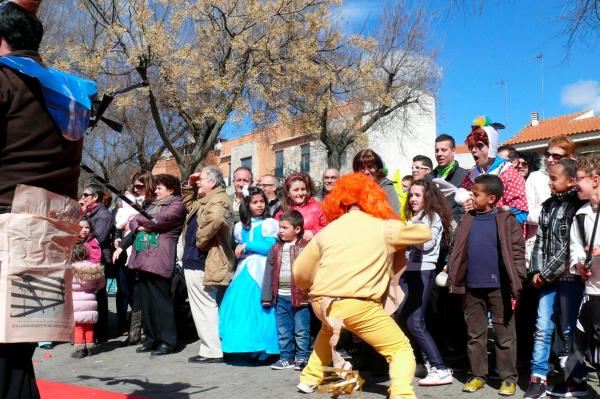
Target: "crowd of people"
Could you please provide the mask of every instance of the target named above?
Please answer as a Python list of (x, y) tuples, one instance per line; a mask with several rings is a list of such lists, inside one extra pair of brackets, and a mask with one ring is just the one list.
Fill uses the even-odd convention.
[[(536, 154), (498, 147), (498, 135), (489, 118), (475, 118), (466, 142), (476, 166), (467, 171), (456, 163), (454, 138), (441, 134), (435, 141), (436, 168), (427, 156), (415, 156), (411, 175), (391, 182), (381, 157), (369, 148), (358, 152), (352, 163), (353, 172), (342, 176), (338, 170), (326, 169), (320, 191), (307, 173), (295, 173), (281, 181), (270, 174), (255, 180), (251, 170), (241, 167), (233, 172), (233, 194), (227, 194), (222, 172), (215, 166), (206, 166), (182, 183), (171, 175), (136, 172), (125, 195), (135, 207), (113, 201), (101, 185), (89, 184), (78, 194), (83, 211), (78, 240), (71, 252), (73, 300), (75, 359), (90, 356), (109, 336), (107, 278), (117, 280), (116, 308), (119, 331), (128, 335), (122, 345), (139, 345), (135, 352), (163, 356), (174, 352), (187, 327), (178, 319), (187, 305), (199, 339), (198, 354), (188, 359), (190, 363), (223, 363), (229, 354), (243, 352), (256, 362), (271, 362), (273, 370), (295, 369), (301, 372), (297, 389), (308, 394), (326, 381), (330, 363), (342, 382), (361, 383), (352, 370), (370, 368), (373, 374), (389, 367), (391, 398), (414, 398), (413, 377), (423, 386), (453, 384), (452, 369), (465, 353), (470, 373), (462, 391), (475, 393), (494, 377), (502, 380), (499, 395), (515, 395), (518, 360), (530, 366), (530, 381), (524, 398), (586, 396), (586, 366), (600, 369), (600, 246), (597, 227), (600, 213), (600, 154), (576, 155), (575, 145), (566, 137), (551, 138), (544, 154), (544, 168)], [(4, 142), (0, 165), (0, 213), (6, 221), (12, 212), (17, 185), (29, 185), (49, 191), (64, 199), (76, 198), (84, 135), (88, 126), (94, 83), (63, 73), (60, 83), (43, 63), (38, 51), (44, 30), (36, 14), (40, 1), (6, 1), (0, 8), (0, 112)], [(0, 394), (4, 397), (39, 398), (32, 361), (35, 346), (29, 336), (20, 341), (0, 342)], [(486, 333), (493, 328), (496, 368), (488, 370)], [(49, 238), (33, 234), (22, 238), (24, 245)], [(186, 301), (172, 295), (185, 282)], [(550, 387), (547, 382), (552, 372), (561, 377)], [(49, 108), (46, 95), (56, 100)]]
[[(600, 253), (599, 244), (589, 250), (600, 187), (599, 155), (576, 157), (575, 145), (566, 136), (556, 137), (548, 142), (543, 169), (538, 154), (498, 145), (498, 134), (487, 118), (477, 118), (466, 141), (476, 166), (465, 171), (455, 159), (455, 139), (444, 134), (435, 138), (435, 169), (431, 159), (421, 154), (413, 158), (412, 175), (403, 177), (397, 192), (380, 156), (369, 148), (358, 152), (352, 161), (352, 173), (342, 177), (336, 168), (325, 169), (319, 191), (308, 173), (294, 173), (282, 180), (268, 173), (256, 180), (250, 169), (241, 166), (233, 172), (233, 192), (229, 195), (220, 168), (206, 165), (182, 184), (173, 176), (136, 172), (125, 195), (140, 208), (121, 203), (112, 208), (102, 187), (91, 183), (84, 188), (80, 201), (86, 213), (79, 236), (89, 256), (75, 250), (73, 259), (78, 264), (103, 263), (105, 274), (117, 280), (116, 306), (119, 331), (127, 335), (122, 345), (140, 345), (135, 352), (160, 356), (175, 352), (179, 335), (187, 335), (173, 291), (174, 275), (184, 276), (191, 316), (199, 341), (198, 354), (187, 359), (191, 363), (217, 363), (226, 361), (228, 354), (245, 353), (252, 362), (271, 362), (272, 370), (294, 369), (302, 372), (298, 389), (311, 393), (323, 378), (322, 369), (332, 357), (324, 354), (335, 331), (319, 304), (323, 297), (344, 298), (356, 296), (384, 303), (387, 278), (369, 275), (368, 269), (378, 262), (370, 245), (373, 226), (357, 219), (354, 227), (366, 223), (358, 235), (348, 226), (341, 233), (339, 207), (348, 213), (350, 205), (380, 219), (401, 219), (402, 226), (427, 225), (427, 235), (412, 233), (387, 243), (398, 253), (391, 264), (403, 271), (390, 281), (402, 294), (390, 313), (405, 339), (377, 346), (372, 335), (361, 332), (361, 323), (344, 319), (346, 329), (333, 352), (352, 360), (357, 368), (385, 371), (387, 362), (371, 357), (373, 348), (393, 364), (395, 351), (402, 352), (404, 366), (389, 365), (393, 391), (407, 398), (414, 394), (405, 374), (416, 375), (420, 386), (452, 384), (452, 369), (467, 361), (471, 373), (462, 390), (475, 393), (493, 376), (502, 380), (498, 394), (509, 396), (516, 392), (518, 362), (531, 365), (531, 379), (525, 398), (540, 398), (548, 392), (560, 397), (581, 396), (587, 392), (583, 362), (586, 353), (596, 355), (598, 325), (593, 311), (598, 288), (597, 265), (589, 260)], [(107, 297), (103, 279), (90, 277), (86, 285), (79, 281), (74, 298), (76, 313), (75, 358), (93, 354), (93, 343), (107, 340)], [(487, 329), (490, 325), (494, 333), (496, 368), (488, 371)], [(336, 274), (328, 268), (332, 259), (348, 274), (331, 279), (323, 276)], [(578, 318), (587, 315), (587, 332), (580, 338), (575, 327)], [(546, 382), (552, 370), (564, 376), (550, 391)], [(361, 190), (382, 194), (364, 199), (354, 191), (362, 176)], [(408, 347), (417, 362), (412, 369), (403, 350)], [(362, 263), (360, 252), (370, 247), (363, 269), (352, 270)], [(95, 292), (95, 301), (88, 309), (81, 306)], [(351, 290), (339, 282), (352, 277)], [(333, 230), (344, 240), (333, 239)], [(94, 277), (99, 273), (84, 267)], [(93, 312), (82, 317), (82, 309)], [(578, 312), (583, 299), (587, 306)]]

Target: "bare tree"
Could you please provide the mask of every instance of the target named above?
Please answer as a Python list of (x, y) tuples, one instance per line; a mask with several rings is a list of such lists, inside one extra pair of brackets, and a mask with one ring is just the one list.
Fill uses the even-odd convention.
[(414, 8), (408, 5), (408, 1), (395, 1), (392, 6), (385, 9), (377, 25), (378, 29), (373, 38), (354, 36), (344, 39), (333, 29), (323, 36), (322, 50), (317, 52), (313, 60), (313, 68), (308, 71), (301, 83), (311, 90), (310, 95), (292, 100), (292, 107), (304, 115), (309, 127), (325, 146), (329, 166), (340, 168), (342, 153), (353, 144), (365, 139), (375, 125), (385, 118), (399, 118), (406, 122), (410, 111), (418, 108), (427, 112), (427, 105), (434, 94), (440, 76), (434, 65), (436, 51), (427, 48), (426, 43), (428, 29), (425, 9), (421, 6)]
[[(251, 114), (256, 121), (288, 116), (282, 108), (290, 94), (289, 85), (312, 59), (320, 44), (317, 39), (320, 32), (328, 27), (330, 6), (337, 0), (251, 0), (242, 2), (234, 0), (160, 1), (134, 0), (80, 0), (89, 18), (85, 34), (64, 42), (61, 51), (67, 52), (69, 63), (61, 66), (82, 72), (101, 81), (108, 81), (107, 90), (114, 88), (124, 80), (146, 82), (149, 86), (121, 98), (115, 105), (123, 109), (148, 109), (148, 116), (166, 149), (174, 156), (184, 180), (213, 149), (224, 124), (233, 113)], [(138, 117), (127, 116), (126, 122), (132, 122), (128, 132), (147, 133), (149, 129), (140, 128)], [(159, 152), (157, 146), (152, 155), (138, 151), (138, 163), (151, 162)], [(146, 135), (142, 134), (136, 142), (142, 147), (147, 146)]]

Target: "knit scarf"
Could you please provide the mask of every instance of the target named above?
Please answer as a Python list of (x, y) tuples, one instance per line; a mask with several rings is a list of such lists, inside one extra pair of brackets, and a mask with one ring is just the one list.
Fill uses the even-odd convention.
[[(159, 247), (159, 233), (153, 232), (137, 231), (135, 238), (135, 248), (138, 253), (142, 252), (152, 247)], [(162, 207), (169, 204), (172, 200), (172, 196), (170, 195), (167, 197), (162, 199), (155, 202), (147, 211), (150, 216), (154, 216), (159, 213)]]
[(451, 163), (444, 167), (442, 167), (438, 165), (436, 168), (437, 173), (438, 177), (445, 179), (457, 164), (457, 160), (455, 160), (451, 162)]

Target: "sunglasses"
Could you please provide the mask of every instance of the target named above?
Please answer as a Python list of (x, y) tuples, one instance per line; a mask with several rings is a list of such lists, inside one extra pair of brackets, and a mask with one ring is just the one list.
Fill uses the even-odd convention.
[(568, 156), (566, 155), (554, 153), (546, 152), (544, 153), (544, 157), (548, 159), (548, 158), (552, 157), (555, 160), (560, 160)]
[(92, 196), (92, 194), (88, 193), (82, 193), (81, 197), (86, 198), (90, 196)]
[(518, 164), (519, 167), (528, 167), (528, 162), (523, 161), (519, 161)]
[(480, 142), (475, 145), (477, 146), (469, 145), (468, 147), (469, 151), (472, 151), (475, 147), (480, 151), (482, 151), (484, 147), (486, 147), (487, 146), (483, 143)]
[(141, 189), (145, 188), (145, 185), (143, 184), (134, 184), (134, 188)]

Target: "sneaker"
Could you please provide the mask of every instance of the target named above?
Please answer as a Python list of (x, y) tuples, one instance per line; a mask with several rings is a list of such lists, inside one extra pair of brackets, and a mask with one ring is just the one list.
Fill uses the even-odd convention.
[(295, 366), (293, 363), (287, 360), (283, 360), (281, 359), (271, 365), (271, 369), (276, 370), (280, 370), (294, 368)]
[(588, 388), (586, 382), (577, 383), (571, 380), (567, 380), (556, 384), (548, 393), (553, 396), (568, 398), (571, 397), (586, 397), (588, 394)]
[(87, 356), (85, 355), (87, 354), (85, 349), (80, 349), (82, 350), (77, 350), (71, 354), (71, 356), (72, 358), (81, 359)]
[(298, 391), (304, 393), (308, 394), (316, 392), (315, 391), (315, 386), (308, 385), (302, 382), (300, 382), (297, 386)]
[(539, 377), (531, 377), (530, 381), (525, 394), (524, 399), (535, 399), (542, 398), (546, 397), (547, 387), (546, 380), (544, 380)]
[(307, 365), (307, 361), (303, 359), (297, 359), (294, 364), (294, 370), (298, 371), (302, 371), (306, 366)]
[(462, 391), (472, 393), (484, 388), (485, 384), (485, 380), (483, 378), (479, 377), (470, 377), (464, 385)]
[(512, 381), (508, 381), (504, 380), (502, 382), (498, 392), (499, 395), (504, 396), (511, 396), (515, 394), (516, 392), (516, 382)]
[(426, 377), (418, 381), (418, 386), (436, 386), (441, 385), (452, 384), (453, 380), (452, 372), (448, 369), (438, 369), (432, 366), (430, 371)]

